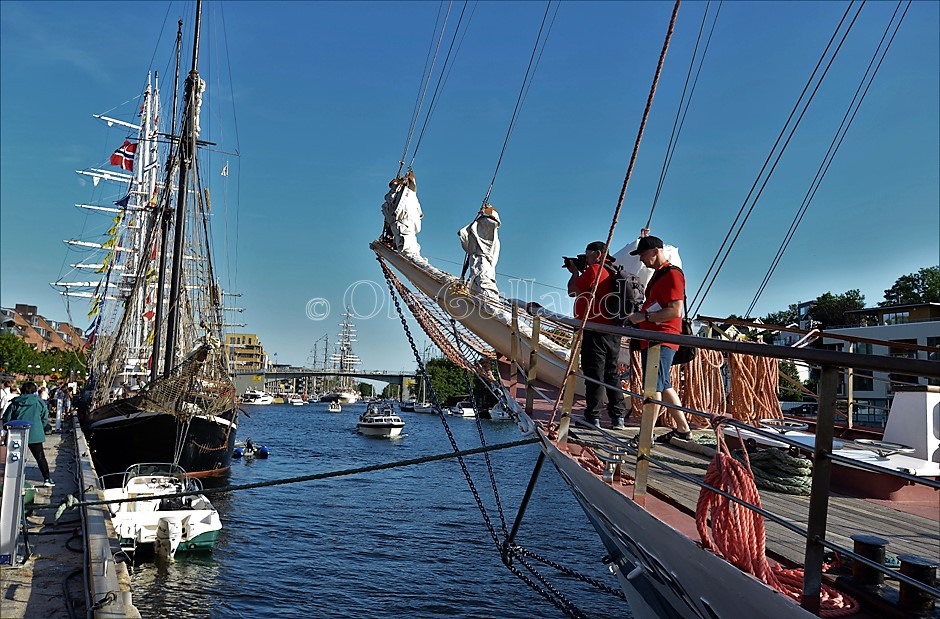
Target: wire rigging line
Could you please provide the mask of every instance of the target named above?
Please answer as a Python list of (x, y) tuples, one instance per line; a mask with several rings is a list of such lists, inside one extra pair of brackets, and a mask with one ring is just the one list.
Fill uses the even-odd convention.
[[(728, 231), (690, 305), (697, 305), (691, 314), (697, 314), (749, 218), (814, 98), (865, 4), (864, 0), (860, 4), (819, 77), (816, 77), (841, 29), (852, 7), (854, 0), (848, 6), (806, 84), (789, 115)], [(804, 98), (812, 86), (812, 90), (805, 102)], [(791, 122), (799, 110), (798, 116), (791, 127)]]
[[(702, 69), (718, 19), (723, 0), (720, 0), (706, 41), (692, 85), (689, 91), (689, 81), (694, 67), (698, 49), (707, 20), (711, 1), (709, 0), (705, 10), (693, 53), (690, 62), (688, 71), (676, 115), (676, 119), (669, 139), (661, 173), (646, 226), (646, 228), (650, 228), (652, 218), (660, 197), (666, 176), (674, 154), (675, 150)], [(686, 101), (686, 93), (688, 89), (688, 98)]]
[[(411, 142), (424, 100), (443, 37), (452, 2), (448, 3), (448, 7), (435, 47), (434, 43), (435, 35), (438, 31), (438, 25), (441, 21), (441, 14), (444, 4), (442, 0), (439, 5), (438, 10), (421, 77), (413, 109), (411, 122), (403, 151), (400, 160), (400, 165), (396, 176), (400, 176)], [(432, 57), (432, 49), (435, 50)]]
[[(469, 30), (469, 26), (472, 21), (478, 2), (474, 1), (472, 7), (471, 12), (467, 20), (467, 24), (460, 35), (460, 39), (455, 52), (454, 51), (455, 57), (459, 55), (461, 49), (467, 33)], [(446, 67), (446, 73), (441, 84), (441, 89), (445, 88), (453, 69), (454, 63), (450, 63), (450, 65)], [(440, 103), (440, 98), (434, 101), (433, 105), (430, 109), (430, 113), (433, 115)]]
[[(641, 119), (633, 149), (617, 203), (612, 218), (604, 250), (599, 262), (604, 265), (609, 254), (609, 248), (619, 219), (629, 182), (631, 178), (658, 84), (675, 27), (677, 17), (682, 0), (676, 0), (651, 85), (647, 100)], [(565, 372), (565, 381), (574, 373), (574, 365), (577, 358), (589, 312), (585, 312), (580, 325), (575, 331), (572, 339), (568, 361)], [(591, 307), (597, 294), (600, 278), (598, 272), (587, 298), (587, 307)], [(560, 389), (552, 409), (552, 421), (562, 400), (565, 389)]]
[(483, 205), (487, 204), (490, 196), (512, 133), (519, 117), (524, 100), (536, 72), (549, 37), (560, 6), (560, 2), (555, 2), (555, 11), (546, 31), (546, 22), (552, 7), (552, 0), (548, 0), (539, 29), (516, 102), (492, 178), (483, 200)]
[[(750, 316), (773, 275), (804, 217), (859, 110), (864, 99), (906, 15), (911, 3), (909, 0), (896, 25), (894, 22), (902, 3), (899, 1), (874, 52), (867, 68), (852, 99), (814, 178), (810, 185), (778, 250), (753, 299), (744, 315)], [(885, 41), (891, 29), (893, 24), (895, 29), (885, 45)]]
[[(454, 53), (454, 46), (461, 28), (461, 26), (468, 4), (465, 0), (446, 55), (443, 62), (434, 91), (432, 95), (424, 121), (416, 142), (414, 151), (407, 167), (411, 169), (425, 134), (437, 102), (443, 88), (443, 79), (449, 67), (456, 59), (456, 53)], [(444, 27), (442, 27), (442, 35), (443, 37)]]

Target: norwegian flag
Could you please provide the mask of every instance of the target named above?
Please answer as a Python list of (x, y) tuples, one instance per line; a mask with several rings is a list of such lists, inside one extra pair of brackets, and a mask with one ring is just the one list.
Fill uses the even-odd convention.
[(110, 159), (110, 164), (121, 168), (128, 171), (133, 171), (135, 153), (138, 144), (125, 140), (122, 146), (115, 150)]

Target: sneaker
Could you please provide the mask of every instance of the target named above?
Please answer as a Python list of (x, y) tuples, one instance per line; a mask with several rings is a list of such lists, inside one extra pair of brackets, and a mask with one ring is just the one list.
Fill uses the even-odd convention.
[(625, 430), (624, 419), (621, 417), (615, 417), (612, 421), (612, 429), (617, 430)]
[(592, 418), (585, 416), (584, 419), (587, 423), (599, 429), (601, 428), (600, 419), (598, 418)]
[(46, 479), (43, 484), (44, 487), (52, 487), (56, 486), (54, 481), (50, 479)]
[(684, 440), (690, 440), (692, 436), (690, 432), (681, 433), (676, 430), (670, 430), (670, 431), (656, 438), (655, 442), (663, 444), (668, 444), (673, 437), (678, 438)]

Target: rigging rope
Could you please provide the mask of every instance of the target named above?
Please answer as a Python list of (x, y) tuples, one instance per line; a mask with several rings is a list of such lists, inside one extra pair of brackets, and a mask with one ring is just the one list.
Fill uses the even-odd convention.
[[(819, 77), (816, 81), (816, 76), (852, 8), (853, 0), (848, 6), (789, 115), (728, 231), (691, 302), (696, 307), (689, 314), (698, 314), (705, 299), (764, 190), (809, 107), (864, 6), (866, 0), (862, 1)], [(791, 128), (790, 123), (799, 110), (799, 115)], [(807, 99), (802, 101), (812, 86), (812, 91)]]
[[(634, 146), (611, 223), (605, 245), (605, 249), (599, 263), (604, 264), (608, 258), (610, 244), (617, 225), (628, 185), (633, 171), (642, 139), (673, 32), (681, 1), (676, 0), (671, 17), (648, 97), (637, 134)], [(580, 347), (589, 312), (585, 312), (579, 328), (574, 332), (571, 345), (571, 350), (565, 372), (566, 381), (572, 373)], [(595, 280), (587, 298), (587, 308), (592, 306), (600, 282), (599, 271), (598, 276)], [(548, 423), (553, 423), (556, 411), (562, 400), (565, 389), (560, 389), (552, 409), (552, 413)]]
[(878, 54), (884, 44), (901, 4), (899, 1), (874, 52), (866, 70), (840, 124), (808, 190), (804, 197), (774, 258), (744, 316), (749, 317), (769, 283), (779, 263), (793, 238), (847, 134), (876, 75), (890, 47), (911, 4), (909, 0), (879, 59)]
[[(487, 205), (506, 150), (517, 121), (521, 113), (521, 109), (536, 72), (549, 37), (561, 3), (556, 1), (555, 10), (547, 31), (545, 31), (545, 26), (552, 4), (552, 0), (548, 0), (534, 45), (510, 121), (491, 181), (482, 202), (483, 206)], [(543, 30), (546, 36), (542, 39)]]
[(676, 115), (674, 124), (667, 147), (659, 180), (648, 219), (645, 228), (650, 228), (653, 215), (659, 200), (667, 173), (672, 160), (679, 137), (705, 60), (719, 15), (723, 0), (720, 0), (699, 63), (691, 89), (686, 100), (686, 92), (689, 87), (689, 83), (704, 28), (707, 21), (711, 0), (708, 0), (692, 56)]
[[(435, 105), (442, 90), (445, 73), (452, 62), (451, 57), (453, 53), (455, 59), (457, 54), (454, 52), (454, 45), (461, 27), (468, 3), (465, 1), (446, 55), (444, 59), (435, 89), (428, 107), (428, 111), (426, 115), (420, 132), (408, 167), (411, 169), (436, 106)], [(441, 36), (443, 36), (446, 21), (444, 26), (442, 26)], [(401, 165), (398, 172), (401, 173)]]

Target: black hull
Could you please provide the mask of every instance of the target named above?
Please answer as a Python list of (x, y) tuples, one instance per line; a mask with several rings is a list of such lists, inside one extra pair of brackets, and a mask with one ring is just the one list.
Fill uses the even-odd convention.
[[(85, 430), (98, 475), (123, 472), (131, 465), (144, 462), (175, 462), (178, 437), (186, 428), (171, 414), (140, 411), (129, 399), (107, 405), (91, 412), (86, 421)], [(179, 465), (190, 474), (197, 477), (207, 477), (227, 474), (230, 467), (236, 438), (235, 408), (216, 417), (198, 416), (192, 418), (183, 442)]]

